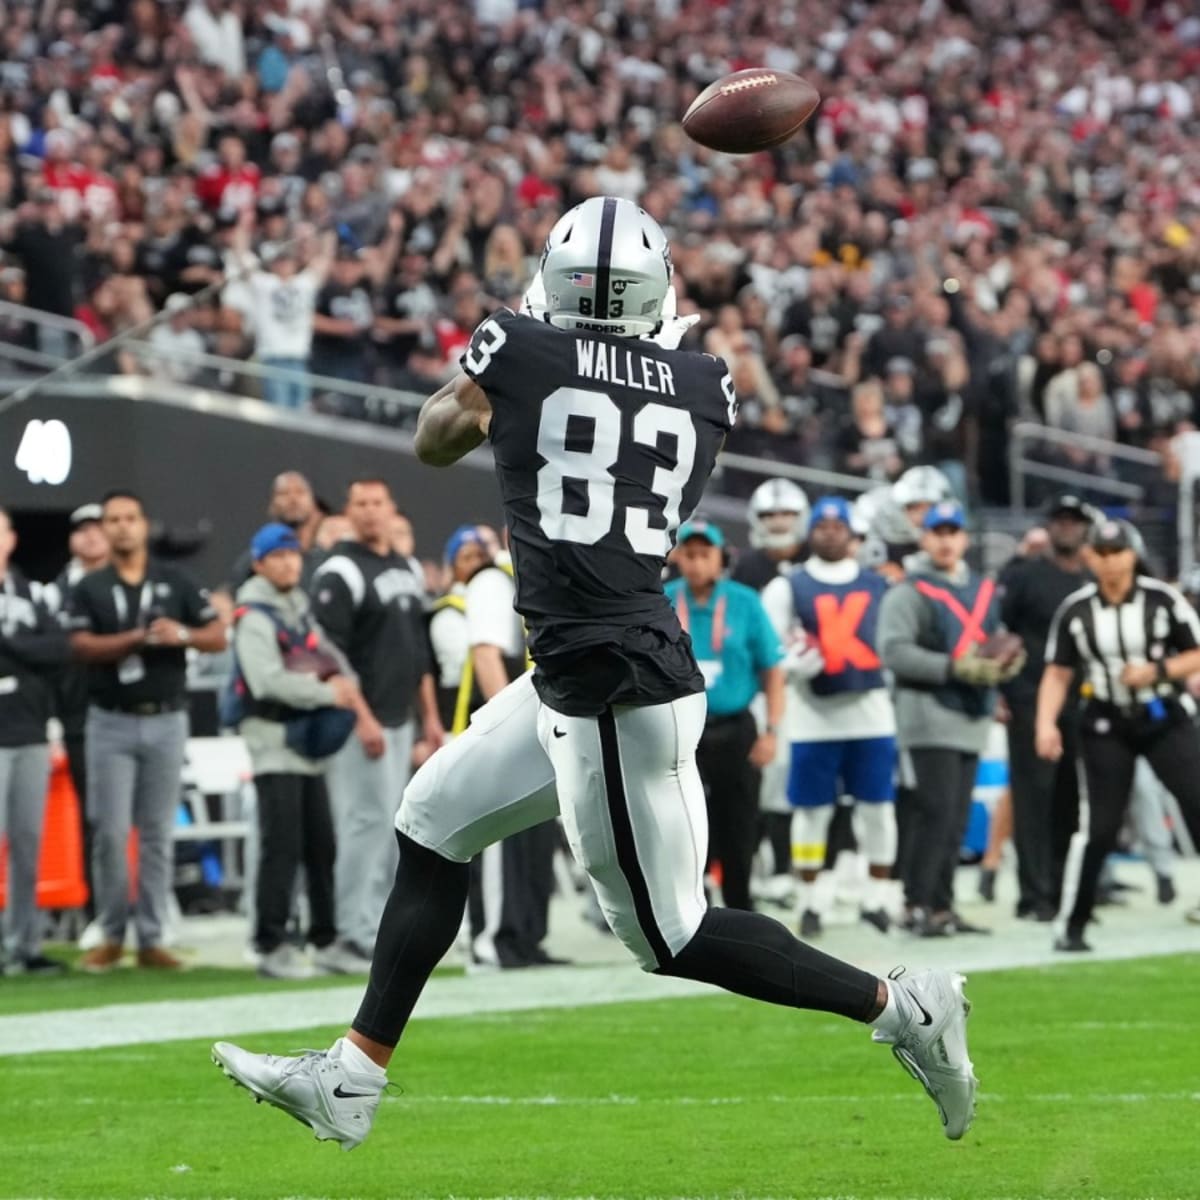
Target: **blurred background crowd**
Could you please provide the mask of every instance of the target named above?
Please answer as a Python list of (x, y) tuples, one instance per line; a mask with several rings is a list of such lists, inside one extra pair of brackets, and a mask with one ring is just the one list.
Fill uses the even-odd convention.
[[(338, 390), (331, 380), (424, 393), (450, 373), (472, 329), (493, 306), (518, 303), (549, 227), (564, 207), (601, 192), (637, 199), (671, 234), (681, 311), (704, 313), (692, 343), (728, 358), (744, 414), (730, 449), (890, 481), (915, 464), (948, 464), (956, 488), (999, 504), (1006, 500), (1005, 429), (1015, 417), (1164, 452), (1170, 483), (1170, 439), (1195, 425), (1200, 392), (1200, 17), (1183, 0), (924, 0), (735, 4), (681, 0), (478, 0), (473, 4), (410, 0), (82, 0), (0, 0), (0, 300), (79, 320), (100, 343), (167, 309), (172, 317), (108, 358), (108, 369), (255, 393), (278, 405), (322, 407), (355, 418), (402, 423), (413, 410), (372, 389)], [(741, 158), (711, 154), (686, 140), (677, 121), (699, 90), (726, 72), (753, 64), (800, 72), (824, 99), (806, 132), (775, 152)], [(0, 306), (0, 340), (56, 361), (76, 352), (67, 333)], [(1043, 449), (1059, 465), (1102, 475), (1111, 468), (1103, 452), (1077, 440)], [(273, 369), (259, 382), (229, 365), (248, 358)]]

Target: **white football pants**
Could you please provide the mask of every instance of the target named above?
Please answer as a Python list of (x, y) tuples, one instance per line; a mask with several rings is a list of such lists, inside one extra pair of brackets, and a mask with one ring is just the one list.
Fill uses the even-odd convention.
[(703, 880), (708, 838), (705, 799), (694, 756), (707, 710), (703, 693), (656, 706), (618, 707), (599, 717), (568, 717), (541, 704), (527, 672), (481, 708), (462, 735), (437, 752), (411, 779), (396, 819), (397, 829), (421, 845), (454, 861), (467, 862), (489, 844), (560, 814), (575, 858), (590, 876), (606, 921), (644, 969), (653, 970), (681, 951), (694, 936), (706, 909)]

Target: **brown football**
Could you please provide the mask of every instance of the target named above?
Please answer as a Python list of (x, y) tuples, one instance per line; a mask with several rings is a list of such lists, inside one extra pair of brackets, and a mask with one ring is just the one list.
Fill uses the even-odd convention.
[(1005, 665), (1013, 662), (1024, 649), (1022, 638), (1017, 634), (1005, 631), (994, 634), (978, 646), (978, 653), (981, 658), (998, 660)]
[(711, 149), (730, 154), (748, 154), (778, 145), (790, 139), (809, 119), (819, 104), (820, 97), (815, 88), (801, 77), (785, 71), (751, 68), (730, 74), (709, 85), (692, 103), (682, 119), (683, 130), (696, 142)]

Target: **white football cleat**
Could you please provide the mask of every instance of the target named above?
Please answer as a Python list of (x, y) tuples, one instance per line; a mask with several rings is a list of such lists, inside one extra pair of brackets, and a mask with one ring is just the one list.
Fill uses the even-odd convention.
[(251, 1053), (231, 1043), (219, 1042), (212, 1047), (212, 1059), (230, 1079), (253, 1094), (258, 1102), (267, 1102), (310, 1127), (319, 1140), (336, 1140), (345, 1151), (352, 1150), (364, 1140), (370, 1131), (380, 1098), (387, 1085), (386, 1076), (367, 1076), (349, 1071), (341, 1061), (342, 1038), (327, 1051), (307, 1051), (295, 1057)]
[(892, 1045), (893, 1054), (902, 1067), (920, 1083), (938, 1108), (947, 1138), (958, 1141), (973, 1122), (978, 1084), (968, 1052), (965, 1021), (971, 1009), (963, 991), (966, 977), (943, 969), (931, 969), (903, 980), (898, 972), (889, 977), (889, 986), (905, 994), (907, 1003), (897, 1006), (905, 1012), (898, 1031), (891, 1032), (875, 1029), (873, 1041)]

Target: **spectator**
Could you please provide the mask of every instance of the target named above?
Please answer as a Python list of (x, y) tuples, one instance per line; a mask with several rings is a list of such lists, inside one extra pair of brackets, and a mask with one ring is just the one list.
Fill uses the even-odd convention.
[[(1111, 400), (1105, 392), (1102, 372), (1093, 362), (1079, 364), (1074, 373), (1075, 386), (1073, 396), (1068, 390), (1052, 405), (1049, 393), (1047, 397), (1047, 423), (1067, 433), (1111, 441), (1117, 437), (1116, 417)], [(1108, 471), (1110, 463), (1108, 456), (1089, 447), (1068, 442), (1058, 447), (1059, 456), (1075, 469), (1101, 475)]]
[(41, 954), (41, 919), (36, 900), (39, 855), (50, 770), (47, 723), (51, 714), (55, 670), (67, 661), (70, 651), (65, 633), (28, 581), (10, 561), (17, 540), (7, 511), (0, 507), (0, 834), (7, 837), (9, 855), (8, 890), (0, 949), (0, 974), (50, 974), (62, 972), (64, 965)]
[(147, 550), (149, 527), (140, 499), (129, 493), (117, 490), (106, 495), (102, 508), (103, 529), (111, 549), (111, 564), (85, 575), (72, 591), (68, 610), (72, 649), (88, 665), (90, 706), (86, 724), (88, 798), (94, 831), (93, 877), (95, 881), (97, 918), (104, 940), (82, 957), (83, 970), (108, 972), (120, 962), (129, 916), (129, 884), (126, 851), (131, 827), (139, 832), (138, 889), (134, 914), (140, 967), (176, 969), (183, 964), (164, 947), (172, 866), (172, 829), (180, 794), (187, 725), (185, 706), (186, 648), (213, 653), (225, 648), (225, 631), (207, 599), (181, 571), (151, 559)]
[(317, 967), (335, 973), (361, 969), (359, 961), (344, 961), (337, 945), (334, 906), (334, 828), (324, 776), (328, 751), (319, 755), (299, 746), (291, 733), (298, 719), (332, 709), (357, 710), (364, 702), (346, 661), (312, 619), (308, 598), (300, 584), (303, 562), (300, 540), (288, 525), (268, 523), (253, 536), (250, 549), (255, 575), (238, 589), (234, 641), (238, 675), (244, 683), (244, 717), (237, 729), (245, 742), (254, 771), (260, 844), (255, 905), (255, 947), (260, 956), (259, 973), (268, 978), (296, 979), (310, 976), (313, 970), (287, 939), (296, 871), (304, 866), (309, 905), (307, 940), (314, 946)]
[(330, 279), (323, 285), (317, 296), (313, 321), (312, 370), (316, 374), (354, 382), (366, 382), (369, 377), (370, 333), (374, 323), (373, 305), (368, 284), (364, 277), (364, 264), (360, 253), (345, 244), (338, 247)]
[[(266, 514), (268, 521), (285, 525), (295, 533), (303, 557), (300, 587), (306, 591), (324, 550), (333, 544), (322, 546), (318, 544), (318, 532), (329, 519), (325, 517), (318, 506), (309, 480), (300, 471), (283, 471), (273, 479)], [(247, 551), (234, 564), (232, 577), (238, 587), (254, 576), (254, 563)], [(334, 535), (332, 528), (326, 535), (327, 540)]]
[(839, 470), (882, 482), (889, 482), (897, 478), (904, 469), (904, 460), (895, 431), (889, 420), (885, 406), (883, 389), (875, 379), (856, 385), (852, 392), (850, 421), (846, 424), (837, 440)]
[(204, 339), (194, 326), (190, 297), (182, 293), (175, 293), (167, 298), (164, 309), (171, 316), (168, 322), (158, 325), (151, 331), (148, 340), (152, 352), (149, 356), (149, 368), (152, 374), (161, 379), (179, 383), (186, 383), (196, 378), (202, 369), (198, 356), (203, 355), (207, 348)]
[(425, 626), (423, 577), (393, 548), (391, 525), (396, 510), (389, 487), (381, 480), (363, 479), (350, 484), (346, 511), (356, 538), (338, 543), (315, 571), (312, 583), (315, 617), (349, 661), (360, 681), (365, 701), (354, 737), (330, 763), (329, 786), (337, 834), (336, 897), (339, 948), (366, 969), (394, 869), (396, 852), (392, 822), (409, 773), (415, 730), (414, 712), (419, 712), (424, 740), (436, 749), (443, 736), (429, 664)]
[[(79, 262), (76, 252), (82, 237), (82, 229), (64, 218), (52, 190), (39, 189), (34, 204), (21, 206), (15, 213), (0, 215), (0, 244), (19, 259), (25, 271), (27, 303), (29, 307), (60, 317), (72, 317), (75, 307), (75, 292), (79, 279)], [(38, 332), (39, 350), (62, 360), (70, 357), (73, 352), (69, 334), (58, 326), (41, 325)]]
[[(303, 269), (298, 269), (297, 248), (290, 242), (263, 249), (270, 269), (253, 271), (249, 279), (254, 308), (255, 353), (259, 361), (274, 373), (263, 379), (263, 396), (267, 402), (289, 409), (302, 409), (308, 405), (310, 388), (306, 375), (313, 336), (313, 318), (317, 297), (331, 265), (334, 246), (333, 234), (326, 234), (321, 247)], [(247, 262), (244, 236), (237, 249), (241, 264)]]

